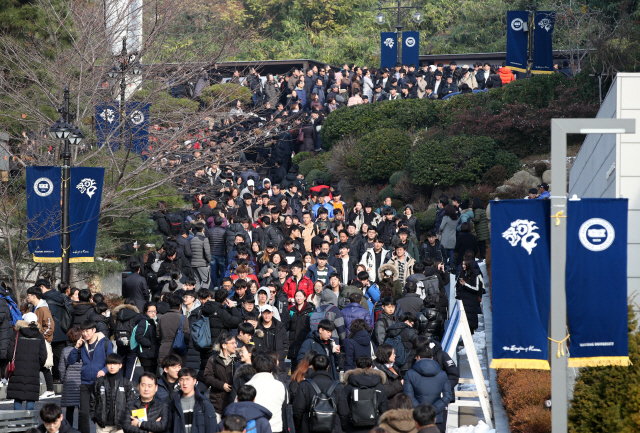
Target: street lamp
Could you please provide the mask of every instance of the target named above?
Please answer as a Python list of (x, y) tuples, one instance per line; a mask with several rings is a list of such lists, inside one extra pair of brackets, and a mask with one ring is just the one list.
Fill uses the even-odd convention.
[(376, 24), (380, 25), (384, 25), (386, 21), (384, 14), (380, 11), (379, 11), (375, 18), (375, 20)]
[(120, 150), (124, 148), (125, 125), (126, 119), (126, 111), (125, 107), (126, 101), (126, 82), (127, 74), (129, 73), (135, 76), (141, 75), (143, 70), (142, 66), (136, 61), (138, 56), (137, 53), (133, 53), (129, 54), (126, 43), (126, 36), (122, 40), (122, 49), (119, 55), (116, 56), (117, 66), (112, 67), (107, 73), (108, 77), (115, 80), (119, 80), (120, 88), (119, 97), (120, 95), (120, 108), (119, 112), (120, 122), (119, 145)]
[(79, 145), (80, 143), (85, 137), (81, 130), (77, 128), (76, 128), (69, 137), (68, 139), (71, 145)]
[(397, 0), (397, 6), (389, 7), (384, 7), (380, 6), (377, 8), (379, 12), (376, 15), (374, 21), (379, 25), (385, 25), (386, 20), (382, 10), (397, 10), (397, 19), (396, 28), (398, 39), (397, 61), (401, 63), (402, 34), (401, 13), (403, 9), (415, 10), (412, 16), (412, 20), (419, 25), (423, 21), (424, 17), (423, 13), (420, 12), (416, 6), (402, 6), (402, 0)]
[(53, 134), (55, 138), (60, 139), (66, 139), (70, 135), (74, 128), (74, 127), (62, 119), (58, 119), (50, 128), (50, 132)]
[(412, 18), (415, 23), (420, 24), (423, 20), (423, 14), (419, 11), (415, 11), (412, 17)]

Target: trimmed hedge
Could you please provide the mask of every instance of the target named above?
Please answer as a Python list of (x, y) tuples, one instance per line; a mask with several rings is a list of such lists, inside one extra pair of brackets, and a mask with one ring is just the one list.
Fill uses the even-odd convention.
[(235, 100), (239, 100), (244, 104), (250, 104), (252, 95), (251, 92), (247, 87), (229, 82), (230, 83), (221, 83), (205, 87), (202, 92), (201, 98), (205, 104), (211, 106), (214, 102), (217, 103), (221, 102), (226, 104)]
[(410, 135), (407, 132), (396, 129), (382, 129), (367, 134), (356, 142), (356, 150), (355, 155), (350, 158), (349, 165), (356, 170), (360, 178), (366, 182), (382, 183), (386, 182), (392, 174), (404, 168), (406, 164), (411, 143)]
[(497, 371), (497, 383), (502, 398), (502, 402), (509, 419), (510, 430), (514, 433), (551, 433), (551, 412), (545, 408), (544, 404), (546, 400), (550, 399), (551, 389), (550, 371), (536, 370), (514, 370), (502, 369)]

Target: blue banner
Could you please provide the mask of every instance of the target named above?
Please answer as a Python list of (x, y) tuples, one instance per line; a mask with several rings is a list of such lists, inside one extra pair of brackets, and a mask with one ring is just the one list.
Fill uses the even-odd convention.
[(493, 328), (493, 360), (490, 368), (512, 368), (549, 369), (548, 354), (548, 332), (550, 309), (550, 200), (504, 200), (491, 203), (491, 245)]
[(390, 69), (393, 68), (397, 61), (398, 54), (397, 37), (397, 33), (393, 32), (381, 32), (381, 62), (380, 67), (382, 68), (386, 67)]
[(566, 280), (567, 309), (570, 338), (570, 350), (569, 367), (617, 365), (630, 365), (628, 349), (627, 282), (627, 241), (628, 199), (583, 199), (579, 201), (569, 201), (567, 209), (567, 247)]
[(36, 166), (27, 168), (26, 172), (27, 214), (27, 233), (29, 240), (29, 250), (35, 262), (61, 262), (61, 240), (60, 235), (61, 219), (61, 167)]
[(406, 65), (412, 64), (416, 65), (417, 70), (419, 63), (419, 32), (415, 31), (411, 31), (409, 32), (403, 32), (402, 36), (403, 40), (402, 55), (402, 63)]
[(547, 11), (538, 11), (535, 16), (534, 42), (533, 55), (532, 74), (549, 74), (553, 73), (553, 53), (552, 40), (554, 27), (555, 23), (556, 13)]
[(507, 11), (507, 31), (506, 66), (513, 71), (526, 72), (527, 67), (528, 49), (528, 33), (524, 31), (527, 24), (528, 26), (529, 13), (526, 11)]
[(95, 105), (95, 126), (97, 142), (99, 147), (103, 146), (108, 141), (114, 150), (118, 148), (119, 132), (119, 106), (116, 102), (110, 101), (108, 102), (97, 102)]
[(150, 104), (142, 102), (127, 102), (126, 106), (127, 122), (126, 126), (127, 142), (127, 147), (130, 141), (131, 143), (131, 151), (143, 156), (145, 160), (149, 153), (149, 149), (148, 145), (149, 139), (149, 116)]
[(104, 175), (104, 168), (84, 167), (71, 167), (70, 186), (69, 213), (70, 243), (71, 247), (70, 256), (70, 262), (93, 262), (94, 258)]

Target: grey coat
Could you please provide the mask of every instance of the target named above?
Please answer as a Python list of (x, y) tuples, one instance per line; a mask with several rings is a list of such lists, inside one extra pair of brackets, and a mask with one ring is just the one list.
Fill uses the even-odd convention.
[(205, 267), (209, 266), (210, 260), (211, 262), (210, 245), (209, 240), (201, 233), (193, 237), (190, 242), (192, 252), (191, 265), (192, 268)]
[[(169, 353), (173, 353), (172, 347), (181, 319), (183, 316), (181, 311), (175, 310), (171, 310), (166, 313), (158, 320), (157, 335), (160, 342), (158, 361), (161, 362)], [(186, 316), (183, 325), (183, 332), (186, 344), (189, 345), (190, 337), (189, 321)], [(184, 367), (186, 364), (186, 352), (182, 357)]]
[(67, 361), (69, 354), (73, 348), (71, 345), (63, 349), (59, 365), (60, 379), (63, 384), (60, 405), (62, 407), (74, 407), (80, 405), (80, 390), (81, 380), (82, 360), (70, 366)]
[(450, 217), (445, 215), (442, 220), (442, 222), (439, 229), (439, 233), (442, 235), (441, 244), (445, 249), (453, 249), (456, 243), (457, 219), (455, 220), (451, 219)]

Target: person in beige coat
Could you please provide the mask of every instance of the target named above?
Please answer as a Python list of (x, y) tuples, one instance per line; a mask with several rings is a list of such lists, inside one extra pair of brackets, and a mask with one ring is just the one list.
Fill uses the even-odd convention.
[(458, 88), (463, 83), (468, 85), (471, 90), (476, 89), (478, 88), (478, 84), (474, 74), (473, 75), (473, 70), (468, 69), (468, 65), (464, 65), (462, 71), (463, 75), (458, 84)]
[(412, 400), (407, 394), (399, 393), (392, 398), (389, 402), (389, 410), (382, 414), (380, 418), (378, 427), (383, 428), (389, 433), (417, 433), (417, 429), (413, 414), (414, 406)]

